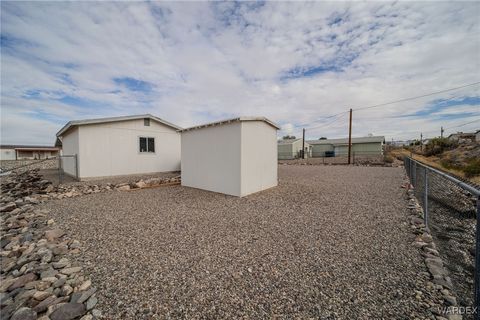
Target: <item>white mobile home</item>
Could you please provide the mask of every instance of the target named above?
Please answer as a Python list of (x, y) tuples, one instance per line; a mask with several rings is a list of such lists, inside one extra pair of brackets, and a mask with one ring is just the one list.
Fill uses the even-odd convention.
[(176, 171), (180, 170), (180, 138), (179, 127), (159, 118), (148, 114), (142, 115), (74, 121), (68, 122), (57, 134), (63, 145), (62, 165), (65, 172), (80, 179), (99, 177)]
[(241, 117), (233, 119), (197, 126), (181, 130), (181, 159), (182, 185), (241, 197), (256, 192), (277, 186), (277, 137), (276, 133), (279, 127), (268, 119), (256, 117)]

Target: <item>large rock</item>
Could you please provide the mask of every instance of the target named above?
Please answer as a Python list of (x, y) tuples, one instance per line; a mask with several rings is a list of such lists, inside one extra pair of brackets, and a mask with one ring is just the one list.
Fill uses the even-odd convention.
[(37, 279), (37, 277), (36, 275), (32, 273), (28, 273), (17, 278), (13, 284), (7, 289), (10, 291), (11, 291), (17, 288), (23, 287), (24, 285)]
[(65, 268), (59, 271), (63, 274), (68, 275), (69, 275), (80, 272), (82, 269), (82, 267), (68, 267), (70, 268)]
[(0, 207), (0, 212), (9, 212), (15, 209), (18, 206), (13, 202), (11, 202), (2, 207)]
[(82, 316), (86, 313), (85, 305), (82, 303), (66, 303), (61, 306), (54, 311), (50, 316), (50, 320), (70, 320)]
[(37, 319), (37, 313), (33, 310), (27, 307), (22, 307), (15, 312), (11, 318), (11, 320), (33, 320)]
[(54, 230), (49, 230), (45, 232), (45, 238), (49, 241), (51, 242), (54, 241), (64, 235), (65, 233), (63, 230), (59, 229), (52, 229)]
[(120, 191), (125, 191), (130, 190), (130, 186), (128, 185), (124, 185), (119, 187), (116, 189)]

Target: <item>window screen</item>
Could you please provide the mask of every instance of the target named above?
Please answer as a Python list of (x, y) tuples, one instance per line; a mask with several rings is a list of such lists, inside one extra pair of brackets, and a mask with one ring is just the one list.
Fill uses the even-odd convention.
[(155, 145), (154, 138), (147, 138), (147, 143), (148, 141), (147, 146), (148, 152), (155, 152)]
[(139, 151), (143, 153), (144, 152), (154, 153), (155, 151), (155, 142), (154, 138), (142, 137), (140, 137), (139, 140)]

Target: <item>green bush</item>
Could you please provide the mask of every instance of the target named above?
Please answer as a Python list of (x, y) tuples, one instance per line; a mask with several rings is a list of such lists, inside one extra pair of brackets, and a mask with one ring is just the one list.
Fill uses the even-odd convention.
[(463, 168), (463, 172), (464, 172), (466, 177), (470, 178), (475, 176), (480, 175), (480, 159), (473, 159)]
[(447, 138), (433, 138), (426, 144), (425, 149), (425, 155), (428, 156), (438, 155), (442, 153), (447, 150), (453, 149), (457, 146), (457, 142), (450, 140)]

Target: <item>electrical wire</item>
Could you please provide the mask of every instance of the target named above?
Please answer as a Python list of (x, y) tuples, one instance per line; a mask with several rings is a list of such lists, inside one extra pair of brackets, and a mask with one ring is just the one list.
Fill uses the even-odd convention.
[(316, 126), (305, 128), (306, 130), (310, 130), (314, 129), (323, 128), (327, 127), (343, 118), (347, 113), (341, 113), (339, 117), (328, 123)]
[(375, 108), (383, 106), (397, 103), (402, 102), (409, 101), (434, 95), (447, 92), (456, 90), (480, 84), (480, 82), (474, 82), (476, 83), (472, 83), (465, 85), (461, 86), (447, 89), (431, 93), (421, 95), (402, 99), (379, 104), (370, 106), (353, 108), (352, 107), (353, 111), (367, 110), (368, 109)]

